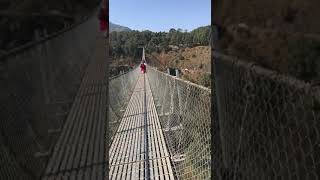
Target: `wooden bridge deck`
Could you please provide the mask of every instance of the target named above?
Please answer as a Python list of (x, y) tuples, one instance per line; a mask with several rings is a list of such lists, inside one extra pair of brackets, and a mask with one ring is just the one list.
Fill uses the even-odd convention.
[(174, 179), (172, 167), (169, 159), (169, 155), (162, 132), (148, 80), (147, 75), (140, 74), (139, 78), (122, 120), (109, 150), (109, 179), (156, 179), (163, 180)]
[(106, 100), (107, 96), (106, 75), (107, 69), (106, 52), (107, 48), (104, 41), (101, 38), (97, 43), (93, 62), (88, 65), (86, 73), (83, 79), (76, 97), (67, 118), (56, 145), (53, 150), (44, 174), (42, 178), (50, 180), (57, 179), (61, 180), (66, 179), (86, 180), (91, 179), (100, 180), (105, 179), (107, 166), (106, 151), (106, 134), (105, 130), (106, 126), (106, 114), (107, 104)]

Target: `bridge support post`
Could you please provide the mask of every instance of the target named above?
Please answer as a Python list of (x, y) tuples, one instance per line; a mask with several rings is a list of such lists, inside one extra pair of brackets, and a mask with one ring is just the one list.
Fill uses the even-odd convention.
[(180, 77), (179, 70), (180, 69), (175, 69), (176, 77), (179, 78)]
[(171, 114), (174, 113), (174, 91), (175, 83), (172, 85), (170, 82), (170, 92), (171, 90), (170, 95), (171, 93), (170, 97), (171, 95), (170, 100), (170, 112)]
[(172, 116), (169, 116), (174, 113), (174, 98), (173, 100), (174, 96), (174, 90), (175, 84), (171, 84), (173, 83), (170, 81), (169, 82), (169, 89), (168, 89), (170, 93), (170, 106), (169, 113), (170, 115), (168, 116), (167, 123), (167, 128), (169, 128), (171, 123), (171, 120)]
[(181, 109), (182, 103), (181, 94), (180, 89), (177, 83), (177, 89), (178, 99), (179, 113), (181, 117), (182, 113), (182, 107)]
[(225, 111), (224, 92), (224, 88), (223, 73), (219, 67), (221, 60), (219, 54), (218, 56), (214, 54), (214, 51), (219, 52), (220, 48), (219, 47), (220, 26), (214, 23), (213, 27), (213, 31), (211, 31), (213, 39), (211, 40), (211, 44), (213, 48), (212, 52), (214, 60), (212, 60), (213, 74), (214, 75), (215, 91), (211, 97), (212, 102), (214, 102), (214, 112), (216, 112), (214, 115), (212, 125), (212, 130), (214, 130), (216, 135), (213, 138), (213, 143), (212, 147), (221, 147), (216, 149), (214, 161), (217, 162), (213, 167), (213, 171), (217, 172), (212, 175), (216, 177), (221, 173), (221, 169), (227, 169), (231, 167), (231, 160), (225, 153), (225, 140), (223, 135), (225, 134), (224, 129), (220, 126), (225, 119), (224, 113)]

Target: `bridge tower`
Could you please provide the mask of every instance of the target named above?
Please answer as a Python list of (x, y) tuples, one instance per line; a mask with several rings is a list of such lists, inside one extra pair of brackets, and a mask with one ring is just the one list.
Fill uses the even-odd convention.
[(143, 50), (142, 53), (142, 57), (141, 61), (144, 61), (146, 64), (147, 62), (145, 58), (145, 50), (144, 46), (139, 46), (138, 48)]
[(142, 62), (143, 60), (146, 64), (147, 63), (145, 57), (145, 49), (146, 48), (142, 47), (143, 51), (142, 56)]

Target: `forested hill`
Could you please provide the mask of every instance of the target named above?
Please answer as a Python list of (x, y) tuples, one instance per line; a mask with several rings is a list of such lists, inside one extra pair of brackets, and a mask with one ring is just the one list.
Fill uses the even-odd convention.
[(131, 29), (127, 27), (112, 23), (113, 22), (109, 22), (110, 26), (109, 24), (110, 32), (116, 31), (120, 32), (121, 31), (131, 31)]
[(141, 55), (141, 49), (137, 48), (143, 45), (146, 49), (146, 53), (166, 51), (165, 52), (173, 48), (182, 47), (206, 46), (208, 46), (210, 41), (210, 26), (203, 26), (189, 32), (183, 31), (180, 29), (172, 29), (168, 32), (136, 31), (128, 31), (118, 32), (114, 31), (110, 33), (110, 50), (112, 55), (115, 59), (119, 57), (128, 57), (139, 58)]

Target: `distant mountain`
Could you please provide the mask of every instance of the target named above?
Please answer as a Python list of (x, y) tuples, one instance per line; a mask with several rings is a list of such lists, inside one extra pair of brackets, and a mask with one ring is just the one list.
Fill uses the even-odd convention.
[(127, 27), (112, 23), (111, 21), (110, 23), (110, 32), (115, 31), (131, 31), (131, 29)]

